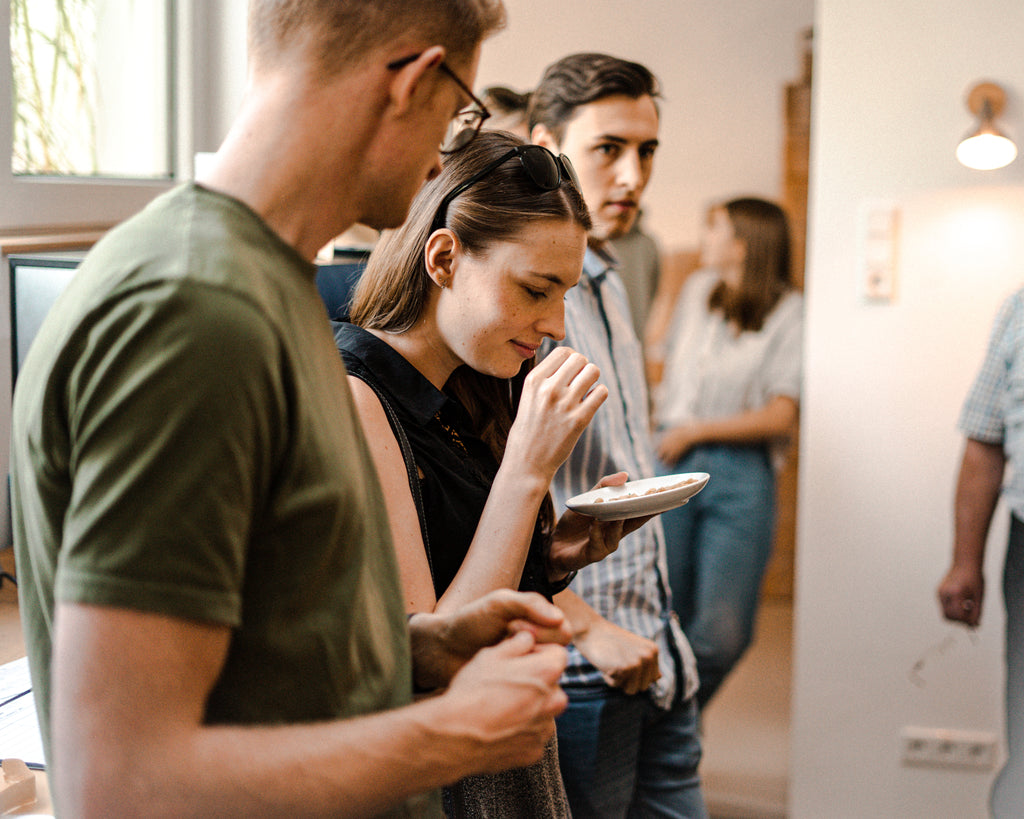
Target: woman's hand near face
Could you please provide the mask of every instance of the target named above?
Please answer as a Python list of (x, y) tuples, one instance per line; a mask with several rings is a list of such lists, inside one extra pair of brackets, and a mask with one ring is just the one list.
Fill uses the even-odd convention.
[(565, 461), (580, 436), (608, 395), (607, 387), (597, 383), (601, 371), (582, 355), (566, 347), (558, 347), (530, 372), (525, 381), (518, 411), (507, 442), (504, 462), (511, 462), (527, 476), (537, 477), (549, 483), (558, 467)]
[(455, 577), (434, 608), (436, 613), (449, 613), (495, 589), (519, 587), (540, 506), (549, 489), (552, 478), (607, 395), (607, 388), (597, 384), (599, 369), (573, 350), (561, 348), (552, 352), (526, 377), (517, 417), (508, 435), (504, 456), (495, 477), (470, 548)]

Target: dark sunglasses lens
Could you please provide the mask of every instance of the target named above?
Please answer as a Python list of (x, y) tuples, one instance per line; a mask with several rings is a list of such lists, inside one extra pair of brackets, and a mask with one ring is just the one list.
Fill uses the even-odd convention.
[(553, 155), (544, 148), (537, 146), (529, 146), (522, 152), (521, 157), (523, 165), (533, 182), (541, 189), (547, 191), (556, 189), (559, 185), (560, 179), (560, 171)]
[(568, 157), (564, 154), (560, 154), (558, 159), (564, 174), (570, 181), (575, 189), (578, 191), (580, 190), (580, 184), (578, 176), (573, 166)]

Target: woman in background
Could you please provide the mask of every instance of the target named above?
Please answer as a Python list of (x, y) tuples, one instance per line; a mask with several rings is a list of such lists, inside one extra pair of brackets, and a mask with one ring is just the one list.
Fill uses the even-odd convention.
[(790, 281), (790, 234), (785, 214), (776, 204), (757, 198), (739, 198), (710, 209), (702, 244), (702, 267), (688, 277), (680, 293), (669, 332), (663, 379), (655, 390), (654, 411), (662, 473), (707, 472), (712, 476), (706, 488), (685, 506), (663, 515), (674, 606), (697, 659), (700, 686), (697, 702), (703, 707), (711, 698), (752, 640), (761, 583), (771, 552), (775, 514), (775, 472), (788, 437), (793, 434), (797, 422), (801, 374), (802, 297)]
[(491, 85), (484, 89), (481, 95), (483, 102), (492, 115), (483, 123), (486, 130), (500, 130), (509, 132), (525, 140), (529, 140), (528, 110), (530, 98), (529, 92), (519, 92), (504, 85)]
[[(557, 526), (548, 490), (551, 478), (607, 395), (595, 366), (570, 349), (559, 350), (518, 379), (545, 338), (563, 338), (563, 296), (579, 279), (590, 219), (567, 160), (505, 133), (484, 133), (445, 162), (442, 173), (420, 191), (403, 226), (381, 238), (356, 289), (348, 323), (337, 325), (336, 338), (384, 489), (408, 611), (446, 611), (502, 587), (538, 591), (549, 598), (567, 585), (575, 570), (616, 548), (623, 524), (604, 524), (567, 512)], [(535, 766), (464, 780), (444, 791), (447, 815), (482, 817), (567, 817), (569, 813), (558, 767), (555, 743)], [(624, 474), (608, 481), (621, 484)]]

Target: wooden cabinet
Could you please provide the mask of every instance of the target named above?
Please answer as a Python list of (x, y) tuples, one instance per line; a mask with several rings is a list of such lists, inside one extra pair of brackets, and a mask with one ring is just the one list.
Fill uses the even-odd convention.
[(789, 216), (793, 245), (793, 276), (798, 286), (803, 288), (806, 246), (811, 112), (812, 67), (811, 33), (809, 29), (803, 34), (802, 75), (798, 80), (787, 85), (785, 92), (782, 197), (782, 205)]
[[(786, 86), (784, 98), (784, 121), (782, 203), (790, 223), (793, 247), (793, 277), (798, 286), (803, 287), (805, 271), (811, 108), (812, 66), (812, 32), (808, 29), (801, 37), (802, 75)], [(798, 446), (795, 436), (789, 447), (786, 468), (778, 475), (777, 496), (777, 516), (774, 552), (765, 577), (763, 592), (765, 599), (792, 600), (793, 596), (796, 545), (796, 508), (798, 465)]]

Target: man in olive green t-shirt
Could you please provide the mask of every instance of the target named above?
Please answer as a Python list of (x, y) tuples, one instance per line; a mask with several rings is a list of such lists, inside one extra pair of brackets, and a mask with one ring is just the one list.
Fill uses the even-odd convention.
[[(470, 774), (521, 765), (538, 758), (566, 701), (558, 686), (567, 631), (560, 613), (538, 597), (500, 591), (450, 617), (415, 615), (407, 626), (382, 496), (315, 286), (312, 261), (318, 249), (357, 220), (382, 229), (400, 224), (419, 184), (439, 168), (438, 147), (453, 114), (467, 107), (481, 40), (504, 20), (500, 0), (337, 2), (251, 0), (249, 25), (250, 81), (241, 112), (206, 176), (159, 198), (96, 245), (47, 319), (20, 373), (13, 410), (12, 503), (21, 603), (55, 806), (67, 816), (440, 815), (435, 788)], [(410, 705), (413, 683), (445, 693)]]

